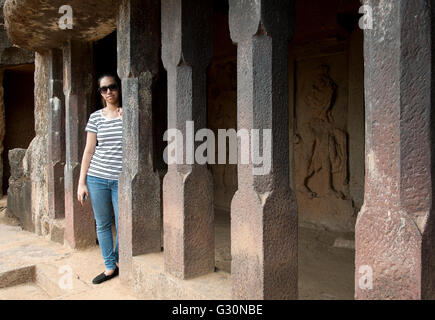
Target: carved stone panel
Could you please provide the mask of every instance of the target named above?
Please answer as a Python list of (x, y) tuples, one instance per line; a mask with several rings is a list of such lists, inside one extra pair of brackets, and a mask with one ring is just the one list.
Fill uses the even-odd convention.
[(308, 222), (324, 226), (332, 230), (343, 231), (352, 231), (355, 223), (355, 211), (349, 189), (349, 154), (347, 124), (348, 100), (348, 89), (347, 54), (341, 53), (334, 55), (307, 59), (297, 61), (295, 67), (295, 91), (294, 130), (293, 140), (295, 165), (294, 184), (297, 196), (299, 217), (302, 222)]

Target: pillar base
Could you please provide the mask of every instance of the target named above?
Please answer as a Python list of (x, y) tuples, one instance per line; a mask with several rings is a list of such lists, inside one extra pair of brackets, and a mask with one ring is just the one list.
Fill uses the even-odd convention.
[(293, 192), (277, 191), (261, 195), (250, 189), (237, 191), (231, 205), (231, 250), (232, 260), (231, 267), (233, 278), (233, 299), (297, 299), (298, 267), (297, 253), (298, 229), (296, 203)]
[(184, 279), (195, 277), (214, 271), (215, 260), (214, 251), (215, 247), (214, 240), (213, 182), (211, 174), (205, 166), (198, 166), (194, 165), (190, 173), (184, 174), (177, 172), (174, 168), (170, 169), (164, 178), (163, 187), (164, 226), (165, 268), (167, 272), (179, 278)]
[(211, 273), (186, 281), (177, 278), (169, 274), (164, 271), (164, 257), (163, 253), (154, 253), (150, 254), (133, 257), (133, 274), (132, 287), (138, 299), (175, 300), (231, 300), (231, 277), (229, 273), (221, 271)]

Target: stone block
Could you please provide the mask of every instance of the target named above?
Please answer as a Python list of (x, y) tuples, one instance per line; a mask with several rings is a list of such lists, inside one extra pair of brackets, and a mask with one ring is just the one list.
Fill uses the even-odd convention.
[(25, 230), (32, 231), (35, 229), (31, 209), (31, 181), (25, 172), (23, 165), (23, 160), (26, 153), (26, 149), (13, 149), (9, 151), (9, 161), (11, 168), (11, 175), (9, 180), (8, 197), (7, 208), (8, 206), (8, 214), (17, 217)]

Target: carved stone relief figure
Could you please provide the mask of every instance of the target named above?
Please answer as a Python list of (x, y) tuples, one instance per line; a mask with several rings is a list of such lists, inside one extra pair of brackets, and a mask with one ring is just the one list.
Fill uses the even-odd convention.
[(329, 74), (329, 67), (326, 65), (321, 65), (316, 71), (311, 84), (308, 88), (303, 99), (307, 112), (311, 111), (311, 116), (309, 121), (296, 128), (295, 141), (295, 154), (297, 158), (296, 186), (296, 190), (302, 193), (310, 199), (317, 198), (328, 197), (332, 196), (338, 199), (348, 199), (348, 174), (347, 137), (345, 132), (335, 126), (332, 114), (337, 90), (337, 85), (331, 78)]

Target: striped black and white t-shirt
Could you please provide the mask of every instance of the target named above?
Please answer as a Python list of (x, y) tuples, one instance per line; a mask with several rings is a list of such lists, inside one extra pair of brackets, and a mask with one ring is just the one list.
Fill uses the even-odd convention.
[(88, 170), (88, 175), (117, 181), (122, 169), (122, 120), (119, 118), (106, 118), (102, 113), (102, 109), (101, 109), (91, 114), (85, 130), (88, 131), (97, 133), (97, 145), (94, 153), (91, 159), (90, 166)]

